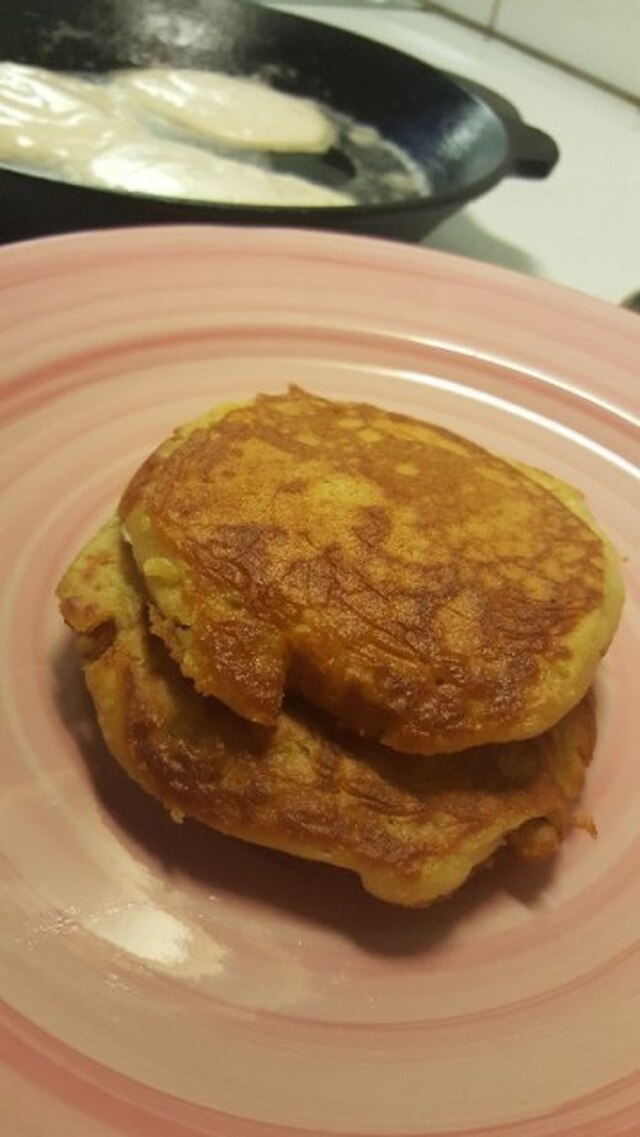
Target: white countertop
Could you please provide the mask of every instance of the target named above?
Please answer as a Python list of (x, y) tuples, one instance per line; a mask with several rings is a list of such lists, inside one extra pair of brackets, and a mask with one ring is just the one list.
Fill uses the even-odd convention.
[(423, 241), (426, 246), (463, 254), (568, 285), (617, 304), (640, 286), (640, 113), (632, 104), (494, 39), (440, 15), (411, 10), (318, 4), (277, 3), (278, 8), (354, 31), (486, 85), (512, 102), (526, 121), (552, 135), (561, 150), (560, 160), (549, 178), (537, 181), (511, 177), (449, 219)]

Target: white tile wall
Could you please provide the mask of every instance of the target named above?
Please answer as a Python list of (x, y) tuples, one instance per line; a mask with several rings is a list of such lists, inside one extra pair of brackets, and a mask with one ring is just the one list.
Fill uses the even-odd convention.
[(522, 45), (543, 53), (547, 57), (575, 68), (632, 96), (640, 99), (640, 0), (439, 0), (438, 7), (492, 30)]
[(543, 52), (550, 57), (577, 68), (640, 98), (640, 0), (500, 0), (497, 12), (496, 32)]
[[(633, 97), (640, 99), (640, 0), (436, 0), (309, 0), (296, 0), (296, 6), (302, 8), (308, 4), (387, 9), (418, 8), (449, 13), (543, 55), (562, 64), (568, 65)], [(268, 3), (274, 0), (259, 0)]]

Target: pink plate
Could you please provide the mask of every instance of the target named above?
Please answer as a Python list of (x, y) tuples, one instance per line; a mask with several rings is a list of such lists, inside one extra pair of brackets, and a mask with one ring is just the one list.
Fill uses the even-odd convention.
[[(640, 1134), (640, 853), (638, 487), (640, 320), (578, 294), (461, 259), (383, 242), (299, 232), (175, 228), (79, 235), (5, 248), (0, 254), (0, 402), (2, 413), (2, 734), (0, 856), (0, 1049), (0, 1132), (8, 1137), (300, 1137), (304, 1134), (435, 1135), (446, 1137), (620, 1137)], [(284, 388), (291, 381), (327, 395), (373, 401), (444, 424), (578, 484), (626, 559), (628, 599), (622, 625), (598, 679), (600, 738), (585, 805), (597, 818), (599, 838), (575, 832), (551, 869), (536, 871), (504, 861), (432, 910), (405, 913), (369, 899), (350, 875), (224, 839), (193, 824), (176, 826), (123, 776), (102, 748), (52, 591), (64, 566), (100, 520), (110, 513), (128, 473), (172, 426), (216, 402)]]

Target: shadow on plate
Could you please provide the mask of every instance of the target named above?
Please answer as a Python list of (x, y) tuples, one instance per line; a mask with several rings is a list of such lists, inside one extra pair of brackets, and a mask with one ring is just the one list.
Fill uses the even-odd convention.
[(92, 704), (81, 677), (73, 641), (67, 636), (54, 662), (57, 706), (66, 726), (76, 741), (90, 780), (116, 841), (123, 843), (136, 860), (142, 860), (154, 877), (196, 898), (199, 906), (209, 898), (239, 897), (265, 910), (279, 911), (303, 925), (328, 927), (357, 943), (363, 950), (381, 956), (408, 956), (435, 950), (463, 923), (503, 893), (527, 907), (535, 907), (553, 878), (554, 862), (535, 865), (519, 862), (501, 851), (494, 859), (490, 871), (479, 871), (458, 893), (425, 909), (410, 910), (391, 906), (365, 893), (355, 874), (223, 836), (192, 820), (177, 825), (163, 808), (132, 781), (108, 753), (96, 723)]

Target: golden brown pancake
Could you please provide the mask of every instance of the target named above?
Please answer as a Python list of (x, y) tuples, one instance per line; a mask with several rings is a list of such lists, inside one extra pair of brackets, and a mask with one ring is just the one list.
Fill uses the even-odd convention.
[(152, 626), (199, 692), (217, 697), (245, 719), (275, 725), (286, 689), (300, 694), (347, 727), (399, 751), (426, 754), (459, 751), (475, 745), (533, 737), (557, 722), (585, 693), (616, 626), (623, 597), (617, 561), (610, 543), (594, 527), (577, 493), (556, 480), (510, 463), (443, 429), (370, 406), (331, 402), (294, 389), (285, 395), (267, 396), (182, 429), (142, 466), (124, 494), (119, 510), (153, 601)]
[(273, 729), (246, 722), (215, 699), (199, 695), (146, 625), (144, 587), (115, 520), (102, 529), (71, 565), (57, 590), (63, 617), (81, 637), (84, 672), (107, 746), (131, 777), (178, 818), (188, 815), (228, 835), (355, 871), (367, 890), (383, 900), (416, 907), (454, 890), (506, 840), (520, 857), (539, 858), (551, 856), (571, 826), (573, 804), (581, 790), (595, 740), (594, 712), (589, 696), (541, 738), (472, 749), (461, 755), (399, 759), (392, 751), (341, 732), (326, 715), (289, 701)]

